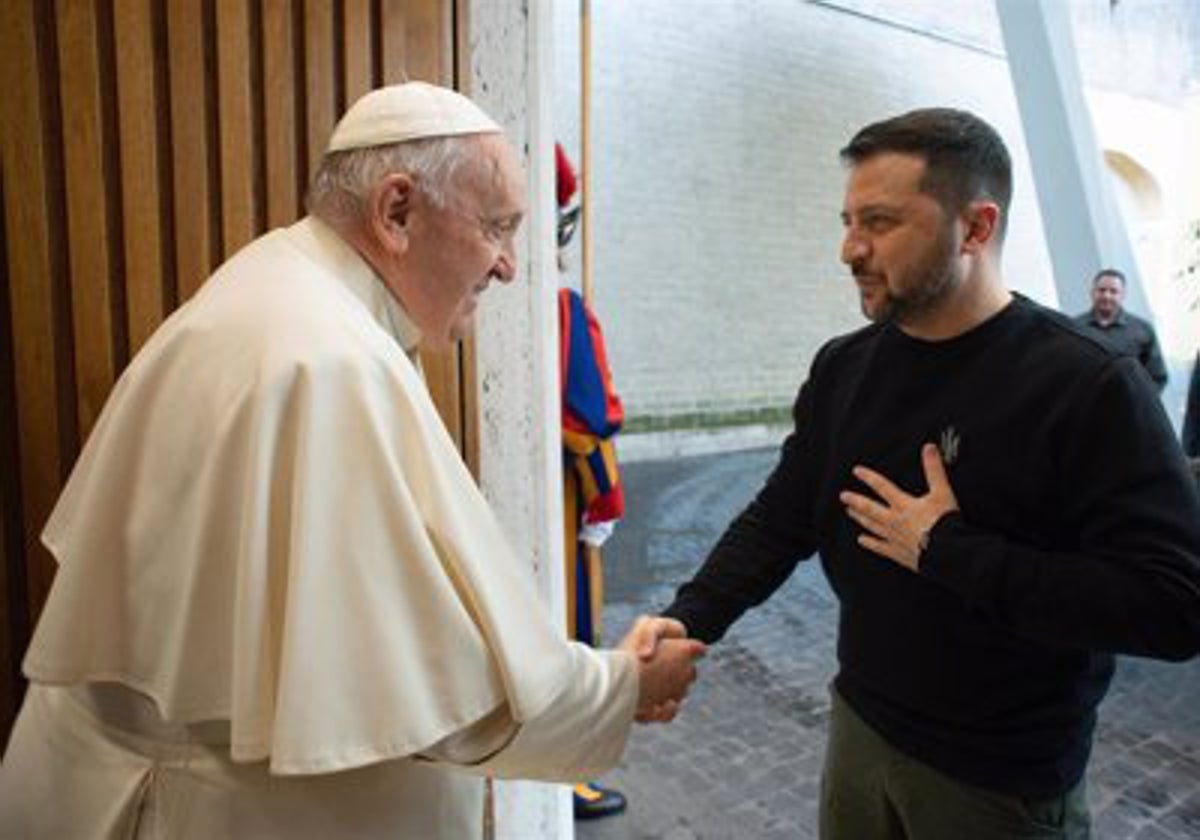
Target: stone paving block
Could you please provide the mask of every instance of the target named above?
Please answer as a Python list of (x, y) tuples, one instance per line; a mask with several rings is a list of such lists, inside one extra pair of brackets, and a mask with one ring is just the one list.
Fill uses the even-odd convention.
[(1163, 816), (1159, 822), (1160, 827), (1169, 833), (1172, 838), (1189, 838), (1193, 840), (1200, 837), (1200, 795), (1194, 795)]
[(1096, 743), (1107, 747), (1114, 752), (1129, 748), (1138, 743), (1139, 739), (1135, 734), (1125, 729), (1117, 727), (1105, 721), (1099, 724), (1097, 728)]
[(1169, 762), (1178, 755), (1177, 751), (1170, 745), (1158, 739), (1151, 739), (1135, 746), (1130, 751), (1131, 757), (1138, 761), (1144, 768), (1153, 768)]
[(1200, 795), (1200, 762), (1188, 756), (1182, 756), (1165, 767), (1160, 769), (1157, 775), (1167, 789), (1180, 792), (1181, 798), (1185, 797), (1189, 790), (1194, 790)]
[(1097, 838), (1133, 838), (1141, 821), (1137, 820), (1132, 820), (1128, 814), (1108, 808), (1097, 812), (1093, 812), (1093, 832)]
[(1155, 777), (1151, 776), (1140, 780), (1128, 788), (1125, 793), (1130, 799), (1137, 802), (1152, 813), (1158, 813), (1167, 808), (1172, 802), (1172, 797)]

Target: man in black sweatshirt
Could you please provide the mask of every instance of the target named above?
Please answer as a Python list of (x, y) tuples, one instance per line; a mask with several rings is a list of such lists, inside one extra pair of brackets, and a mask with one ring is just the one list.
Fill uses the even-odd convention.
[(817, 553), (840, 603), (839, 663), (822, 791), (821, 834), (825, 840), (994, 840), (1019, 837), (1088, 838), (1083, 780), (1098, 704), (1108, 688), (1116, 652), (1182, 661), (1200, 651), (1200, 501), (1153, 385), (1137, 362), (1084, 335), (1070, 320), (1005, 289), (1000, 257), (1011, 192), (1011, 161), (992, 127), (963, 111), (927, 108), (865, 127), (840, 154), (849, 167), (841, 258), (851, 270), (871, 325), (822, 347), (794, 404), (795, 426), (769, 479), (666, 611), (702, 640), (716, 642), (744, 611), (771, 596), (799, 562)]

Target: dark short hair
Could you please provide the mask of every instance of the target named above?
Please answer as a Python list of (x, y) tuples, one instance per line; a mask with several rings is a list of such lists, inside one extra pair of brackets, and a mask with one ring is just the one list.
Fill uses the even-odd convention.
[(1012, 170), (1010, 156), (1000, 136), (988, 123), (966, 111), (949, 108), (928, 108), (916, 110), (866, 126), (857, 132), (839, 154), (843, 162), (852, 167), (880, 153), (899, 153), (917, 155), (925, 161), (926, 169), (919, 186), (920, 190), (936, 198), (948, 212), (957, 213), (971, 201), (986, 197), (996, 203), (1001, 211), (999, 229), (1002, 236), (1006, 226), (1012, 191)]
[(1093, 287), (1098, 283), (1101, 278), (1107, 276), (1111, 276), (1117, 279), (1123, 288), (1126, 286), (1126, 275), (1121, 271), (1114, 268), (1103, 268), (1094, 275), (1092, 282)]

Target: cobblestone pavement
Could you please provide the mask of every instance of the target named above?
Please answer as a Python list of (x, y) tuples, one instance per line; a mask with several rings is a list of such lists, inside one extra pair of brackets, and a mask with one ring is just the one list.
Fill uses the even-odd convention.
[[(784, 587), (764, 605), (746, 615), (708, 655), (684, 710), (674, 724), (636, 729), (622, 766), (600, 781), (624, 791), (631, 801), (627, 814), (578, 825), (579, 840), (803, 840), (816, 837), (816, 803), (829, 707), (827, 685), (833, 674), (837, 605), (816, 563), (803, 563)], [(1089, 777), (1095, 840), (1200, 840), (1200, 658), (1182, 665), (1123, 658), (1102, 711)], [(608, 606), (604, 615), (608, 636), (615, 641), (637, 614), (664, 607), (678, 583), (687, 578), (731, 517), (748, 501), (774, 462), (775, 451), (756, 451), (628, 465), (623, 468), (629, 514), (605, 549)]]

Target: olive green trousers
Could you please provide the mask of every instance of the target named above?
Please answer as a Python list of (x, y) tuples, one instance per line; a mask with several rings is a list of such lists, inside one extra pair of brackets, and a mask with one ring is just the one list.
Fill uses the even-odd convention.
[(896, 750), (872, 729), (833, 691), (832, 715), (821, 791), (820, 840), (1089, 840), (1090, 823), (1083, 780), (1063, 795), (1042, 799), (1007, 795), (962, 783)]

